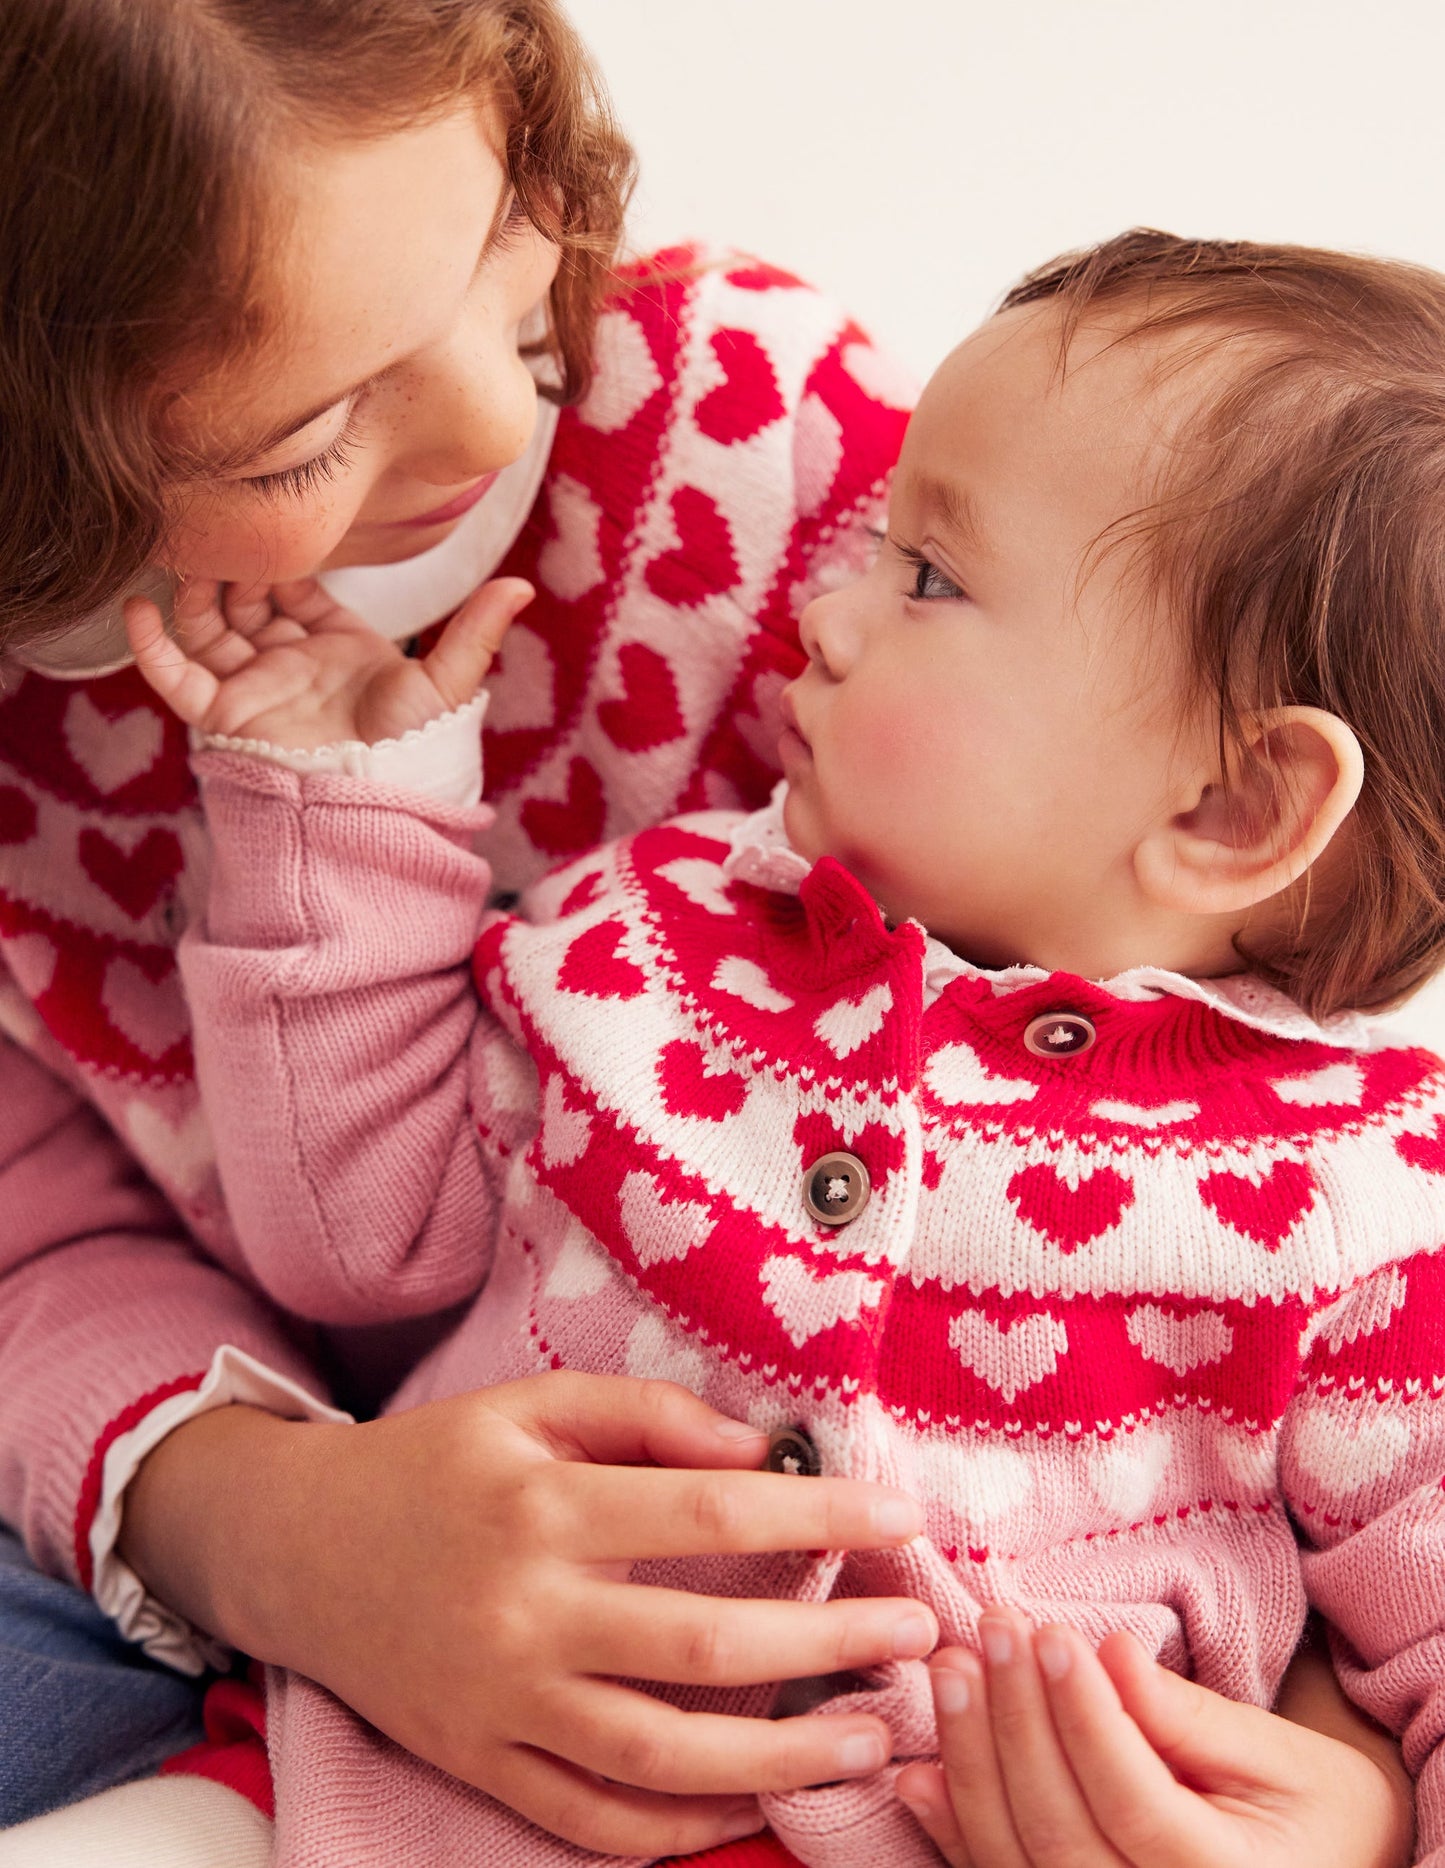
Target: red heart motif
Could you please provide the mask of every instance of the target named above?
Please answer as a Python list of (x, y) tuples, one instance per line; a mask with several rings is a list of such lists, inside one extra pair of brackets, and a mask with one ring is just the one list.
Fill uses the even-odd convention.
[(1407, 1165), (1438, 1173), (1445, 1173), (1445, 1114), (1436, 1118), (1434, 1135), (1405, 1132), (1396, 1137), (1395, 1148)]
[(646, 988), (646, 977), (635, 964), (618, 953), (618, 946), (626, 931), (623, 922), (611, 920), (594, 925), (578, 936), (569, 946), (558, 975), (558, 983), (563, 991), (601, 998), (627, 999), (640, 995)]
[(570, 763), (567, 795), (561, 800), (531, 798), (522, 805), (520, 819), (523, 830), (537, 848), (547, 854), (557, 856), (571, 854), (593, 846), (602, 840), (605, 817), (605, 802), (600, 777), (585, 759), (575, 758)]
[(1205, 1177), (1199, 1183), (1199, 1196), (1228, 1227), (1252, 1239), (1270, 1252), (1277, 1251), (1296, 1222), (1314, 1205), (1315, 1181), (1311, 1170), (1302, 1163), (1284, 1160), (1276, 1161), (1258, 1185), (1246, 1177), (1225, 1170)]
[(767, 263), (756, 260), (732, 270), (727, 275), (728, 283), (740, 289), (761, 292), (767, 291), (777, 287), (796, 288), (801, 284), (796, 277)]
[(152, 827), (129, 853), (106, 834), (93, 826), (81, 830), (78, 845), (81, 866), (90, 879), (132, 919), (140, 920), (179, 874), (183, 865), (183, 851), (174, 831)]
[(743, 1079), (734, 1072), (709, 1070), (706, 1054), (699, 1045), (680, 1038), (666, 1045), (658, 1057), (657, 1076), (664, 1106), (674, 1115), (702, 1117), (709, 1120), (720, 1121), (737, 1114), (746, 1101), (747, 1089)]
[(1077, 1189), (1072, 1189), (1052, 1166), (1036, 1162), (1016, 1172), (1005, 1192), (1022, 1220), (1053, 1242), (1067, 1255), (1112, 1228), (1135, 1199), (1131, 1181), (1109, 1167), (1099, 1167), (1080, 1179)]
[(621, 750), (638, 753), (680, 738), (684, 725), (674, 677), (666, 659), (654, 649), (636, 642), (622, 646), (618, 657), (623, 686), (622, 696), (603, 702), (598, 709), (598, 720), (607, 736)]
[(752, 333), (738, 329), (726, 329), (715, 332), (709, 342), (724, 372), (724, 381), (708, 392), (697, 405), (694, 419), (702, 433), (725, 446), (749, 438), (784, 415), (784, 406), (773, 367), (766, 352)]
[(654, 559), (647, 567), (646, 580), (652, 591), (671, 606), (683, 608), (697, 607), (707, 596), (735, 588), (740, 578), (730, 526), (710, 496), (692, 487), (681, 487), (672, 494), (671, 509), (679, 544)]
[(33, 800), (16, 786), (0, 787), (0, 844), (11, 845), (23, 843), (34, 835), (37, 825), (37, 813)]

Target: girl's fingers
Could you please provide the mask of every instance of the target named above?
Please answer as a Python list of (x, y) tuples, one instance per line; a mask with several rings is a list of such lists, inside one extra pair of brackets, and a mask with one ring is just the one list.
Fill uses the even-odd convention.
[(801, 1679), (866, 1668), (894, 1659), (920, 1659), (933, 1650), (938, 1626), (930, 1610), (912, 1599), (863, 1598), (822, 1603), (705, 1597), (627, 1582), (604, 1584), (589, 1594), (583, 1635), (569, 1647), (568, 1664), (579, 1673), (634, 1676), (675, 1684), (745, 1685), (776, 1679)]
[(538, 1729), (531, 1736), (537, 1745), (616, 1782), (682, 1795), (754, 1795), (872, 1775), (882, 1769), (891, 1755), (891, 1738), (884, 1721), (868, 1715), (814, 1715), (773, 1720), (682, 1710), (617, 1682), (565, 1675), (537, 1713)]
[(186, 655), (219, 679), (224, 680), (254, 659), (254, 651), (247, 640), (232, 628), (225, 607), (229, 600), (229, 589), (209, 581), (187, 582), (180, 584), (176, 595), (171, 632), (176, 642)]
[(180, 719), (191, 725), (202, 726), (220, 686), (213, 674), (189, 658), (181, 647), (168, 636), (160, 609), (147, 598), (131, 598), (125, 603), (123, 612), (129, 644), (143, 678)]
[(520, 578), (490, 580), (469, 598), (448, 622), (435, 648), (421, 663), (448, 710), (464, 705), (473, 697), (488, 671), (507, 629), (536, 594), (532, 586)]
[(563, 1461), (589, 1461), (607, 1466), (646, 1465), (680, 1468), (758, 1468), (767, 1453), (768, 1437), (763, 1431), (714, 1410), (689, 1389), (673, 1382), (557, 1371), (486, 1390), (486, 1406), (506, 1414)]
[(941, 1768), (932, 1764), (913, 1763), (900, 1772), (895, 1782), (896, 1793), (934, 1844), (950, 1868), (976, 1868), (966, 1846), (950, 1799), (947, 1781)]
[(508, 1745), (486, 1775), (485, 1789), (538, 1826), (594, 1853), (654, 1857), (690, 1854), (760, 1831), (764, 1822), (754, 1798), (737, 1796), (681, 1798), (606, 1781), (546, 1752)]
[(979, 1631), (984, 1655), (991, 1724), (1000, 1773), (1015, 1828), (1026, 1859), (1037, 1868), (1065, 1862), (1072, 1868), (1097, 1863), (1100, 1868), (1118, 1868), (1121, 1858), (1097, 1828), (1087, 1800), (1055, 1729), (1042, 1675), (1035, 1657), (1031, 1625), (1010, 1609), (995, 1606), (980, 1616)]
[(975, 1656), (954, 1648), (934, 1655), (930, 1669), (944, 1780), (965, 1861), (979, 1868), (1033, 1868), (1017, 1834), (994, 1743), (984, 1672)]
[[(1129, 1861), (1146, 1861), (1164, 1868), (1173, 1859), (1197, 1861), (1201, 1843), (1217, 1826), (1217, 1812), (1177, 1781), (1162, 1757), (1126, 1711), (1108, 1673), (1088, 1643), (1073, 1629), (1052, 1625), (1036, 1633), (1034, 1647), (1059, 1742), (1100, 1830)], [(1216, 1854), (1222, 1861), (1227, 1838), (1218, 1836)]]

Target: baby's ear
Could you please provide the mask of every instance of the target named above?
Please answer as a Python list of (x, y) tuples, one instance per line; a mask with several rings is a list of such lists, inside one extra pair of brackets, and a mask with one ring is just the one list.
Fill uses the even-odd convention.
[(1317, 861), (1355, 805), (1363, 779), (1363, 756), (1354, 733), (1339, 717), (1314, 707), (1290, 706), (1259, 713), (1248, 722), (1245, 740), (1232, 752), (1228, 784), (1217, 775), (1193, 782), (1179, 809), (1145, 835), (1135, 850), (1134, 867), (1138, 885), (1154, 906), (1192, 915), (1237, 915), (1287, 889)]

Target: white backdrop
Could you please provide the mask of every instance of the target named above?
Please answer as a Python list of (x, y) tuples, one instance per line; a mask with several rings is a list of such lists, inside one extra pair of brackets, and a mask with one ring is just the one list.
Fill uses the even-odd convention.
[[(1436, 0), (945, 0), (570, 0), (571, 13), (598, 57), (643, 166), (632, 229), (639, 248), (698, 233), (750, 249), (827, 287), (921, 376), (977, 322), (1018, 275), (1056, 253), (1140, 223), (1190, 234), (1282, 239), (1394, 254), (1445, 267), (1445, 10)], [(1445, 986), (1417, 1002), (1414, 1020), (1445, 1050)]]

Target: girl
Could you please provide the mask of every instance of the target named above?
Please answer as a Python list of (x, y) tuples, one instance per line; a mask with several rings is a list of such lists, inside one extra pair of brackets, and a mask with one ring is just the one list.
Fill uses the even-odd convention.
[[(400, 1458), (388, 1433), (359, 1429), (349, 1462), (306, 1469), (326, 1396), (371, 1410), (446, 1320), (378, 1332), (300, 1330), (262, 1298), (240, 1259), (218, 1184), (172, 950), (197, 898), (207, 850), (181, 734), (128, 665), (118, 599), (179, 575), (263, 582), (320, 569), (390, 639), (412, 639), (499, 567), (533, 578), (541, 594), (500, 681), (491, 732), (497, 885), (514, 890), (561, 856), (693, 802), (760, 802), (773, 778), (778, 691), (800, 664), (796, 616), (857, 555), (856, 522), (874, 514), (901, 435), (906, 392), (860, 331), (814, 293), (766, 265), (679, 252), (614, 273), (631, 164), (573, 35), (551, 0), (6, 0), (0, 43), (0, 486), (6, 513), (0, 575), (0, 1515), (24, 1541), (0, 1562), (0, 1823), (153, 1767), (194, 1728), (192, 1676), (217, 1652), (194, 1627), (322, 1678), (409, 1745), (589, 1846), (701, 1847), (756, 1821), (755, 1790), (848, 1773), (849, 1747), (883, 1740), (876, 1718), (750, 1725), (731, 1769), (701, 1771), (704, 1735), (681, 1713), (645, 1759), (622, 1720), (600, 1733), (569, 1712), (567, 1642), (605, 1625), (592, 1572), (580, 1564), (566, 1601), (533, 1602), (534, 1534), (513, 1508), (520, 1478), (547, 1460), (562, 1510), (592, 1509), (579, 1462), (624, 1511), (643, 1457), (667, 1465), (655, 1523), (695, 1521), (701, 1468), (755, 1466), (762, 1443), (648, 1387), (595, 1381), (508, 1396), (509, 1430), (485, 1395), (411, 1422)], [(896, 1542), (916, 1527), (911, 1505), (845, 1482), (808, 1496), (740, 1471), (717, 1547)], [(800, 1673), (891, 1653), (903, 1605), (841, 1603), (786, 1618)], [(488, 1628), (458, 1629), (461, 1604), (531, 1621), (559, 1658), (505, 1706), (489, 1696)], [(729, 1627), (758, 1679), (774, 1674), (776, 1614), (741, 1610)], [(716, 1637), (719, 1609), (701, 1598), (688, 1611), (700, 1647)], [(408, 1474), (420, 1465), (439, 1479), (423, 1519)], [(481, 1515), (499, 1528), (490, 1554), (460, 1534)], [(631, 1644), (613, 1636), (611, 1669), (638, 1665)]]
[[(1398, 265), (1140, 234), (1042, 272), (940, 368), (910, 424), (877, 563), (803, 613), (807, 667), (782, 695), (784, 785), (761, 813), (698, 811), (570, 862), (473, 935), (488, 890), (473, 691), (528, 587), (504, 580), (478, 595), (417, 667), (309, 583), (259, 598), (192, 592), (168, 641), (152, 604), (129, 606), (143, 674), (193, 728), (214, 854), (210, 899), (180, 954), (238, 1245), (257, 1282), (303, 1316), (361, 1323), (481, 1293), (393, 1401), (401, 1415), (471, 1386), (564, 1369), (670, 1377), (771, 1435), (774, 1471), (891, 1481), (926, 1498), (927, 1534), (905, 1548), (720, 1561), (689, 1533), (651, 1535), (633, 1641), (726, 1750), (733, 1721), (777, 1702), (685, 1638), (674, 1589), (812, 1603), (888, 1592), (926, 1602), (949, 1639), (989, 1655), (989, 1686), (966, 1651), (936, 1665), (954, 1795), (918, 1764), (901, 1785), (951, 1860), (984, 1868), (1071, 1861), (1197, 1864), (1399, 1859), (1403, 1839), (1341, 1779), (1291, 1780), (1292, 1734), (1246, 1705), (1228, 1738), (1201, 1688), (1268, 1707), (1312, 1602), (1328, 1619), (1351, 1694), (1398, 1733), (1421, 1780), (1421, 1861), (1444, 1860), (1442, 1643), (1434, 1584), (1445, 1536), (1445, 1067), (1359, 1018), (1423, 980), (1445, 952), (1441, 482), (1445, 280)], [(279, 1862), (563, 1864), (577, 1853), (383, 1743), (322, 1689), (292, 1677), (273, 1689)], [(885, 1774), (762, 1798), (775, 1835), (811, 1868), (935, 1859)], [(903, 1759), (936, 1752), (917, 1641), (878, 1670), (813, 1681), (812, 1704), (883, 1713)], [(638, 1543), (599, 1498), (588, 1548), (619, 1565)], [(544, 1494), (535, 1501), (544, 1592), (569, 1546)], [(599, 1723), (623, 1688), (594, 1677), (575, 1699)], [(502, 1630), (504, 1673), (528, 1672), (531, 1645)], [(1149, 1657), (1200, 1684), (1171, 1695)]]

